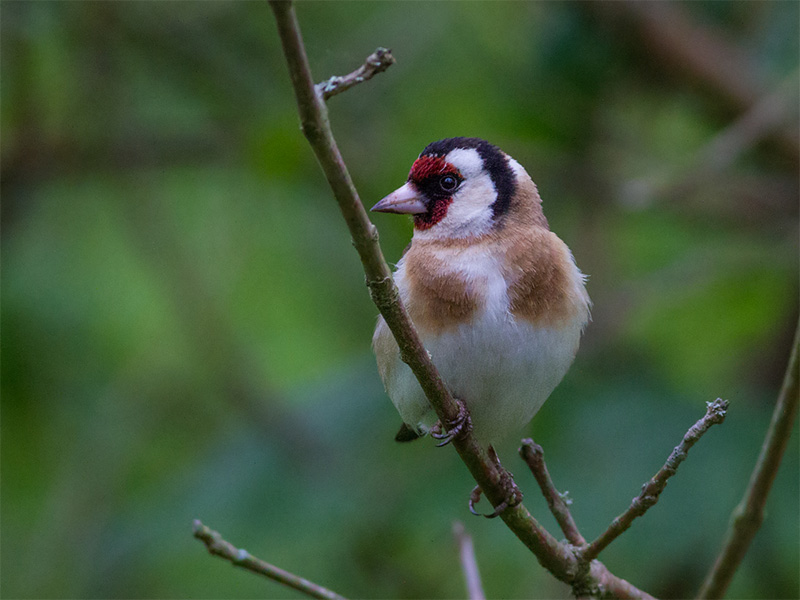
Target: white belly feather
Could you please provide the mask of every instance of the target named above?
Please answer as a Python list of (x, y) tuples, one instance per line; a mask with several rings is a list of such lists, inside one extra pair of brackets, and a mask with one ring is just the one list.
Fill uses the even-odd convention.
[[(566, 373), (574, 358), (582, 330), (588, 318), (588, 307), (578, 311), (573, 321), (554, 327), (542, 327), (512, 316), (506, 291), (507, 285), (496, 266), (473, 256), (459, 264), (462, 273), (466, 265), (481, 272), (482, 277), (489, 275), (486, 302), (470, 322), (435, 334), (420, 329), (421, 339), (451, 392), (466, 403), (472, 418), (475, 436), (483, 443), (492, 443), (518, 430), (530, 421)], [(387, 392), (405, 423), (423, 432), (437, 419), (410, 368), (401, 361), (398, 348), (382, 317), (375, 332), (374, 343), (380, 373)], [(394, 277), (405, 302), (407, 293), (404, 265), (402, 260)], [(574, 284), (583, 287), (582, 276), (572, 261)]]

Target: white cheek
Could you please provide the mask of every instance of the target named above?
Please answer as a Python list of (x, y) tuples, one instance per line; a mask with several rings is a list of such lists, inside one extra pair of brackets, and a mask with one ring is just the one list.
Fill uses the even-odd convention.
[(489, 231), (492, 225), (492, 212), (490, 207), (496, 198), (496, 192), (489, 175), (483, 174), (466, 182), (454, 197), (442, 224), (446, 224), (454, 235), (479, 235)]
[(493, 213), (490, 207), (496, 199), (497, 195), (494, 185), (488, 174), (484, 173), (464, 181), (454, 196), (452, 201), (448, 207), (446, 215), (439, 223), (427, 230), (415, 230), (414, 236), (423, 239), (461, 238), (482, 235), (489, 232), (493, 225)]

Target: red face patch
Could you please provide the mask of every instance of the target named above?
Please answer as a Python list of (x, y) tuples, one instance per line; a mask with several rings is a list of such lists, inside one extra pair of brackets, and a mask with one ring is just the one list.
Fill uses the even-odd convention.
[(428, 212), (420, 214), (414, 215), (414, 224), (417, 229), (424, 230), (431, 228), (445, 217), (449, 206), (453, 201), (452, 197), (447, 197), (434, 200), (429, 207)]
[(459, 180), (463, 179), (458, 169), (441, 156), (423, 155), (414, 162), (408, 179), (427, 199), (427, 212), (413, 216), (416, 229), (425, 230), (430, 228), (442, 220), (446, 215), (449, 207), (453, 200), (452, 194), (440, 187), (440, 179), (446, 175), (452, 175)]
[(425, 155), (418, 158), (413, 164), (409, 175), (409, 179), (419, 182), (434, 176), (439, 176), (447, 174), (452, 174), (460, 176), (459, 171), (451, 164), (445, 161), (444, 157), (438, 156), (429, 156)]

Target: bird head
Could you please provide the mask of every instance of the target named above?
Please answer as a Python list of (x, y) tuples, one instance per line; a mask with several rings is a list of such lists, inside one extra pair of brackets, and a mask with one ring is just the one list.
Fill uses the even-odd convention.
[(415, 234), (430, 237), (469, 237), (483, 235), (496, 229), (510, 212), (528, 212), (533, 205), (541, 212), (539, 199), (535, 186), (523, 168), (513, 159), (498, 148), (479, 138), (456, 137), (441, 140), (428, 145), (413, 164), (406, 183), (373, 206), (371, 211), (413, 215)]

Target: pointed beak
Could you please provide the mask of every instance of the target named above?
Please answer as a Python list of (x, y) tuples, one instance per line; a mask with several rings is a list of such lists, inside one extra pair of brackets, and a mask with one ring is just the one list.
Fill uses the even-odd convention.
[(427, 207), (423, 197), (411, 182), (407, 183), (384, 198), (371, 208), (371, 211), (400, 214), (418, 214), (427, 212)]

